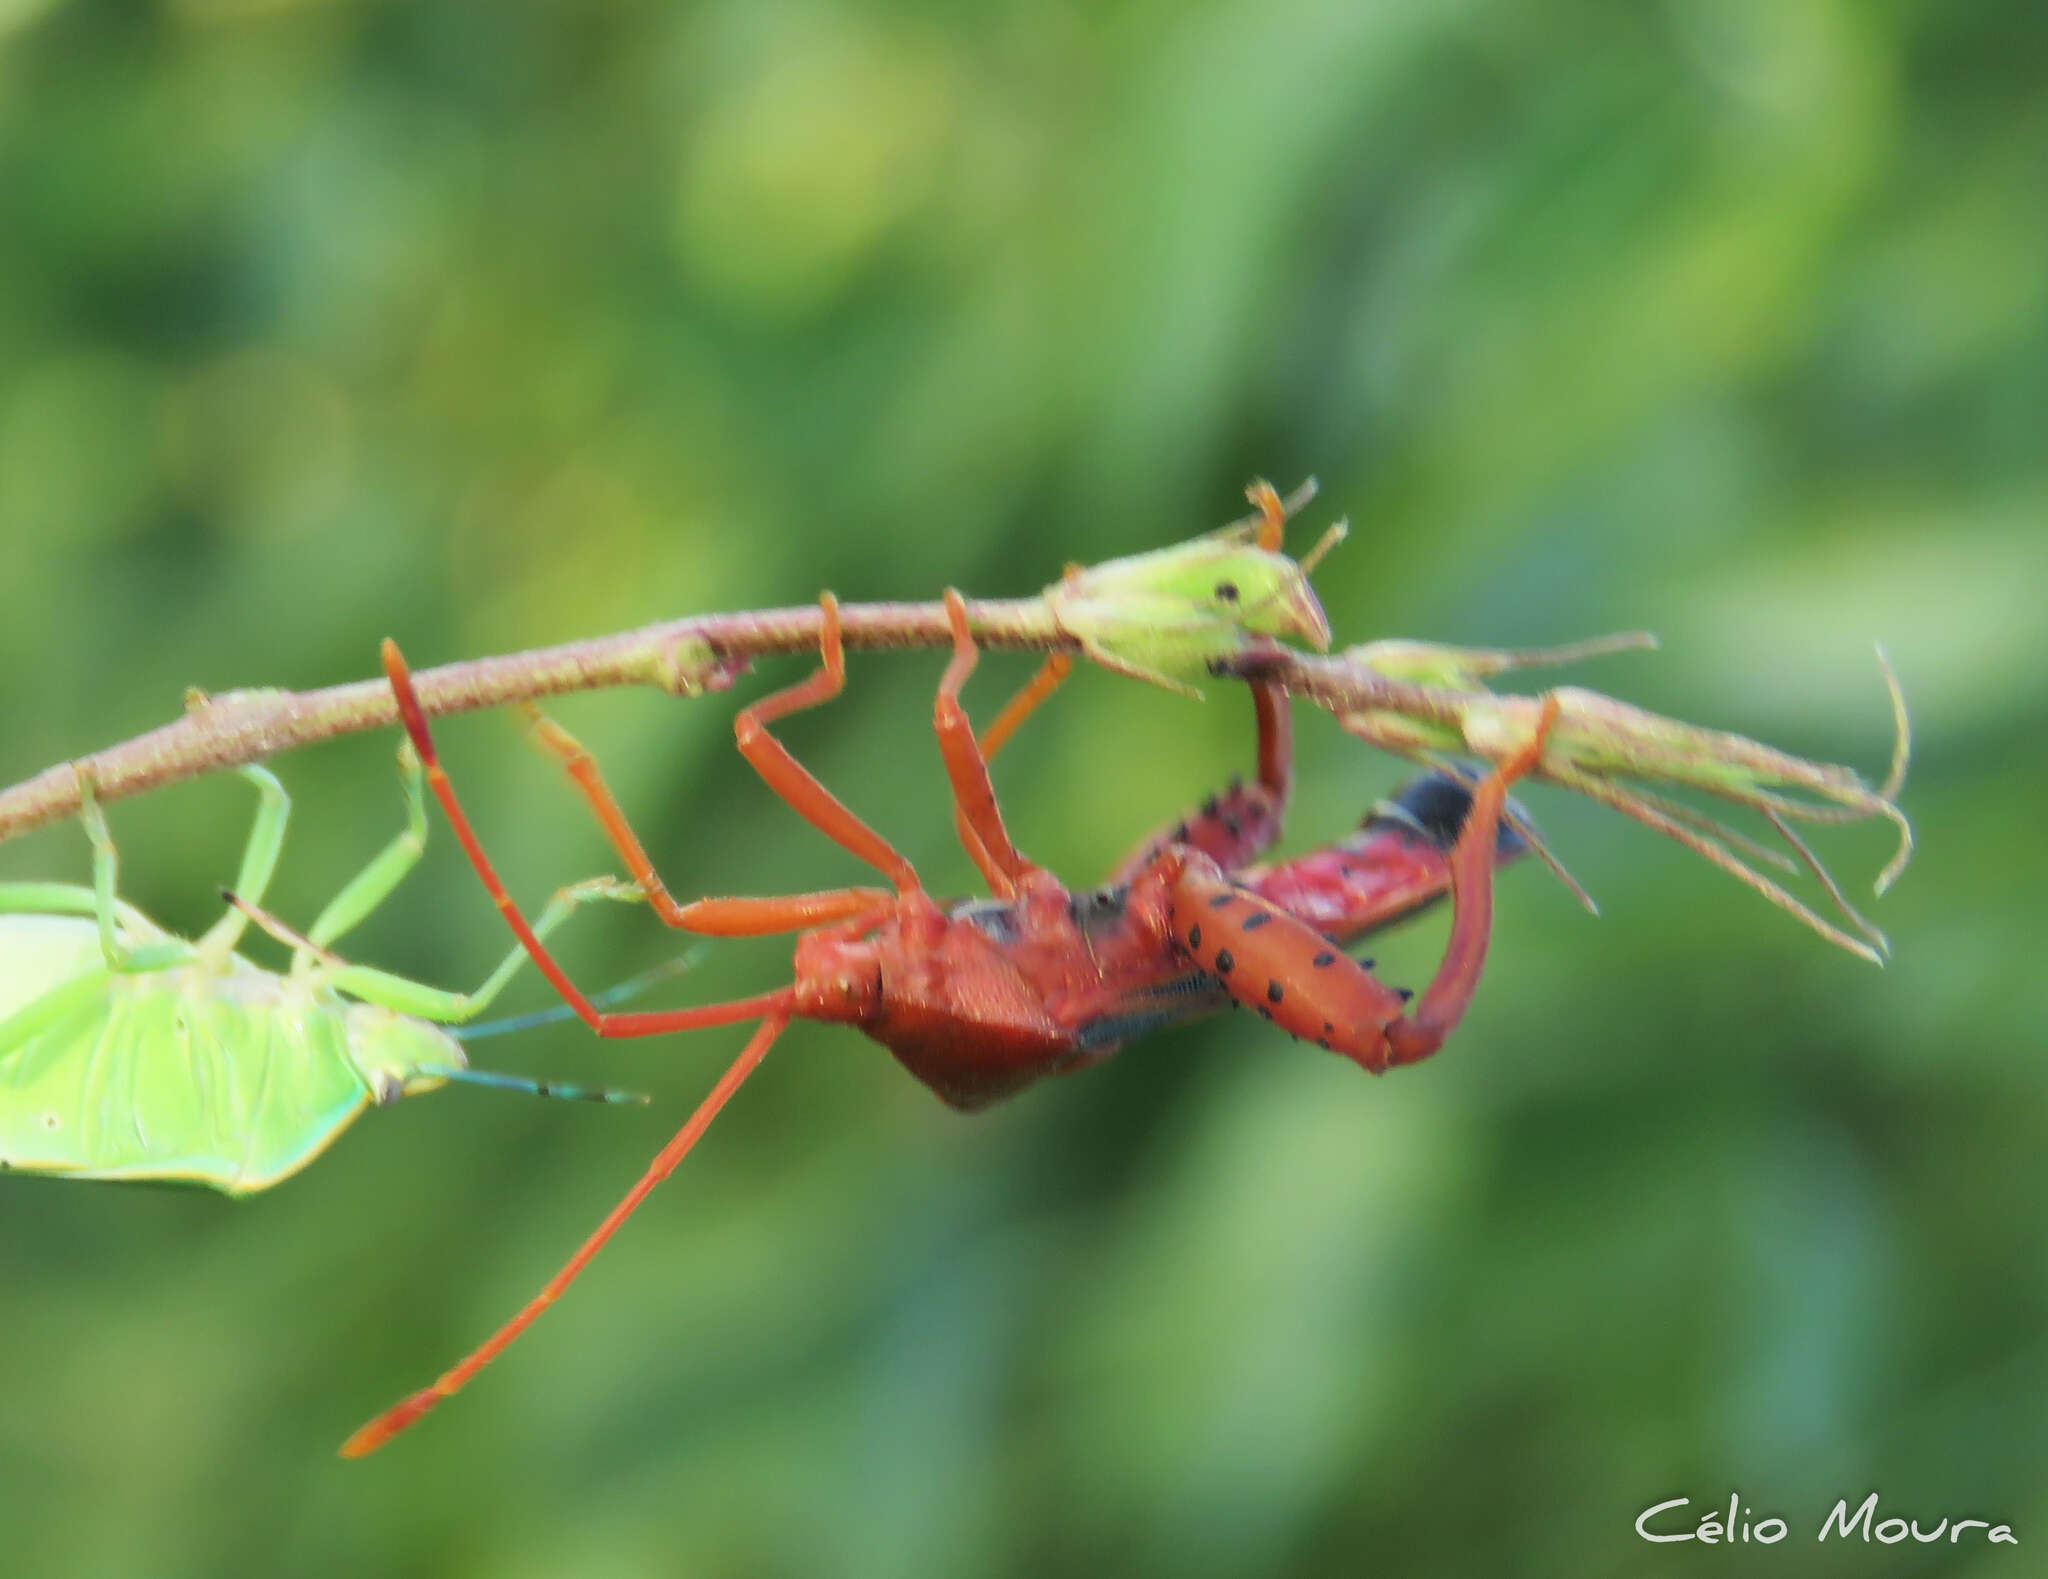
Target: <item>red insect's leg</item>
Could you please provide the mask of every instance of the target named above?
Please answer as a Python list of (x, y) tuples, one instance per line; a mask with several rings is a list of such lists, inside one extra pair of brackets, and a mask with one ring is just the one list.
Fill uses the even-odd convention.
[(1071, 673), (1073, 662), (1071, 654), (1056, 652), (1049, 655), (1027, 683), (1013, 696), (979, 737), (979, 745), (985, 759), (992, 759), (1036, 708), (1064, 683)]
[[(795, 992), (788, 988), (748, 999), (681, 1010), (622, 1013), (602, 1013), (568, 977), (536, 935), (501, 882), (473, 830), (442, 766), (407, 666), (395, 643), (385, 640), (382, 659), (402, 718), (430, 785), (469, 860), (515, 936), (560, 995), (597, 1034), (608, 1037), (653, 1035), (792, 1012)], [(756, 931), (781, 930), (811, 924), (793, 914), (811, 907), (840, 918), (885, 911), (892, 902), (887, 894), (850, 890), (840, 894), (797, 896), (792, 900), (726, 901), (728, 919), (756, 921)]]
[[(998, 897), (1013, 895), (1019, 882), (1037, 869), (1014, 847), (1004, 825), (990, 779), (987, 762), (959, 700), (960, 690), (978, 662), (979, 652), (969, 629), (964, 601), (956, 589), (947, 588), (944, 596), (954, 640), (954, 654), (944, 673), (935, 702), (934, 727), (954, 793), (956, 817), (973, 836), (962, 841)], [(1051, 689), (1049, 685), (1022, 710), (1025, 714)]]
[(592, 810), (613, 847), (656, 914), (670, 926), (706, 935), (734, 936), (796, 930), (888, 907), (890, 895), (883, 890), (852, 888), (773, 898), (714, 898), (679, 904), (665, 885), (608, 786), (594, 758), (575, 736), (536, 708), (525, 707), (534, 743), (558, 760)]
[(1537, 725), (1528, 744), (1495, 767), (1475, 788), (1472, 804), (1449, 861), (1454, 920), (1443, 961), (1411, 1014), (1387, 1027), (1390, 1064), (1413, 1063), (1435, 1052), (1458, 1023), (1476, 990), (1490, 941), (1497, 829), (1509, 785), (1539, 765), (1546, 739), (1559, 713), (1560, 701), (1554, 693), (1544, 696)]
[[(1070, 654), (1056, 652), (1049, 655), (1027, 683), (1016, 693), (979, 737), (979, 745), (985, 760), (991, 760), (1034, 710), (1068, 678), (1073, 667)], [(990, 863), (962, 809), (956, 802), (954, 817), (956, 833), (978, 868), (986, 874), (990, 869)]]
[(846, 850), (886, 874), (899, 894), (922, 891), (913, 865), (814, 778), (767, 729), (769, 722), (836, 697), (844, 687), (845, 671), (837, 597), (829, 592), (822, 594), (821, 667), (809, 678), (742, 709), (734, 721), (738, 748), (765, 782), (807, 821)]
[[(828, 837), (889, 876), (899, 893), (920, 887), (912, 865), (825, 788), (766, 730), (769, 722), (836, 697), (844, 686), (844, 661), (837, 599), (829, 592), (822, 596), (821, 667), (808, 678), (745, 707), (734, 718), (738, 748), (773, 791)], [(655, 912), (671, 926), (726, 936), (732, 931), (792, 930), (870, 909), (880, 896), (872, 890), (851, 889), (789, 901), (787, 925), (756, 925), (728, 907), (739, 904), (755, 907), (783, 902), (713, 900), (679, 905), (663, 883), (587, 750), (570, 734), (536, 709), (527, 709), (535, 741), (558, 760), (577, 785)]]
[(1227, 871), (1247, 865), (1275, 843), (1280, 836), (1291, 791), (1291, 716), (1286, 693), (1269, 681), (1253, 681), (1250, 686), (1257, 717), (1258, 747), (1258, 781), (1248, 786), (1235, 779), (1221, 795), (1211, 796), (1198, 810), (1147, 837), (1115, 871), (1111, 883), (1128, 883), (1169, 844), (1185, 844), (1201, 851)]
[(617, 1206), (535, 1298), (478, 1349), (427, 1387), (413, 1394), (351, 1435), (339, 1450), (344, 1457), (359, 1457), (373, 1452), (459, 1390), (519, 1336), (569, 1286), (646, 1197), (678, 1166), (725, 1104), (758, 1065), (787, 1022), (786, 1013), (768, 1015), (719, 1082)]

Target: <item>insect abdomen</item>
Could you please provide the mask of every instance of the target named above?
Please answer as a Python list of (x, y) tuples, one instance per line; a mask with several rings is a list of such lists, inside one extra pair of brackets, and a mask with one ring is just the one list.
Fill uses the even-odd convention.
[(1190, 863), (1172, 885), (1169, 913), (1175, 941), (1197, 965), (1217, 978), (1234, 1000), (1257, 1011), (1290, 1034), (1375, 1065), (1384, 1052), (1384, 1027), (1401, 1014), (1403, 996), (1381, 984), (1319, 933), (1261, 897), (1229, 881), (1211, 865), (1207, 870)]

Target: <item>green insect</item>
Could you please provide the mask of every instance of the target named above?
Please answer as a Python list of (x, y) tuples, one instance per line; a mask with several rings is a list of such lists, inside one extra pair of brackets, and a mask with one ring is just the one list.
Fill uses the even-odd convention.
[(1043, 594), (1057, 626), (1100, 666), (1197, 697), (1192, 681), (1207, 676), (1210, 664), (1241, 652), (1248, 635), (1298, 638), (1323, 652), (1331, 640), (1327, 618), (1307, 578), (1347, 529), (1337, 522), (1299, 563), (1279, 552), (1286, 521), (1313, 498), (1316, 484), (1310, 479), (1284, 502), (1268, 483), (1254, 483), (1247, 491), (1256, 515), (1186, 543), (1089, 567), (1073, 567)]
[[(399, 755), (408, 826), (333, 899), (302, 937), (259, 908), (280, 854), (290, 803), (280, 782), (260, 766), (240, 769), (261, 797), (227, 912), (196, 942), (173, 936), (116, 895), (117, 853), (88, 782), (81, 777), (81, 816), (94, 850), (94, 884), (0, 883), (0, 1168), (92, 1179), (183, 1181), (240, 1196), (267, 1189), (306, 1166), (365, 1109), (460, 1080), (582, 1100), (637, 1101), (628, 1094), (471, 1070), (450, 1027), (470, 1020), (495, 998), (526, 957), (516, 948), (473, 994), (440, 990), (336, 958), (326, 948), (386, 899), (422, 854), (427, 826), (419, 766), (408, 745)], [(550, 903), (536, 930), (551, 930), (590, 899), (638, 901), (638, 889), (606, 877), (565, 888)], [(287, 972), (267, 971), (236, 952), (251, 921), (293, 947)]]

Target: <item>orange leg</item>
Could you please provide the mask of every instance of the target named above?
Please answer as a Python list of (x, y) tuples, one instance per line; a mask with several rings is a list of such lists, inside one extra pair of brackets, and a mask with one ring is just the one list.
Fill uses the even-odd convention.
[(1050, 654), (1028, 682), (1011, 699), (978, 739), (985, 758), (992, 759), (1036, 708), (1071, 675), (1073, 664), (1071, 655), (1062, 651)]
[(1493, 915), (1493, 879), (1497, 830), (1509, 785), (1539, 765), (1547, 737), (1561, 706), (1555, 693), (1545, 696), (1534, 735), (1527, 746), (1499, 764), (1479, 782), (1459, 838), (1448, 859), (1454, 918), (1443, 961), (1412, 1013), (1388, 1026), (1389, 1063), (1393, 1065), (1412, 1063), (1438, 1050), (1464, 1013), (1474, 995), (1488, 949)]
[[(588, 751), (570, 733), (531, 706), (526, 710), (535, 742), (558, 760), (586, 799), (627, 868), (657, 914), (670, 926), (715, 936), (799, 929), (885, 907), (888, 896), (866, 889), (846, 889), (782, 900), (705, 900), (679, 905), (659, 876)], [(822, 596), (821, 668), (805, 680), (741, 709), (734, 722), (738, 748), (767, 784), (800, 815), (848, 851), (886, 873), (900, 894), (921, 887), (912, 865), (825, 788), (766, 730), (768, 722), (834, 698), (844, 686), (844, 662), (837, 600), (830, 592)]]
[(534, 742), (559, 761), (592, 810), (627, 869), (657, 915), (669, 926), (705, 935), (736, 936), (795, 930), (886, 908), (892, 900), (886, 890), (853, 888), (774, 898), (710, 898), (685, 904), (676, 901), (659, 875), (588, 750), (570, 732), (529, 704), (523, 707)]
[[(639, 1037), (789, 1013), (795, 1001), (790, 987), (748, 999), (681, 1010), (625, 1013), (602, 1013), (568, 977), (536, 935), (495, 872), (461, 806), (438, 755), (407, 666), (395, 643), (385, 640), (382, 658), (403, 722), (422, 763), (429, 784), (483, 884), (518, 940), (559, 994), (598, 1035), (608, 1037)], [(893, 902), (888, 895), (872, 891), (850, 890), (786, 899), (717, 901), (713, 917), (725, 923), (725, 931), (780, 931), (812, 924), (804, 916), (848, 918), (884, 912)]]
[(464, 1386), (510, 1344), (560, 1296), (644, 1200), (682, 1161), (727, 1101), (754, 1070), (788, 1022), (785, 1013), (769, 1014), (716, 1086), (632, 1188), (563, 1267), (520, 1312), (474, 1352), (427, 1387), (411, 1395), (352, 1434), (339, 1450), (344, 1457), (360, 1457), (374, 1451)]
[(1226, 871), (1234, 871), (1254, 861), (1279, 838), (1291, 793), (1292, 771), (1291, 714), (1287, 694), (1267, 680), (1249, 683), (1255, 706), (1258, 740), (1258, 772), (1256, 785), (1247, 786), (1235, 781), (1224, 793), (1209, 798), (1197, 810), (1149, 836), (1118, 866), (1110, 882), (1129, 883), (1169, 844), (1187, 844), (1203, 852)]
[(1276, 838), (1280, 817), (1291, 798), (1292, 760), (1291, 713), (1287, 692), (1268, 682), (1252, 682), (1251, 688), (1254, 701), (1258, 739), (1258, 780), (1276, 809), (1274, 818)]
[[(985, 760), (991, 760), (1035, 709), (1067, 679), (1073, 667), (1070, 654), (1055, 652), (1049, 656), (1026, 684), (1011, 699), (978, 739)], [(956, 803), (954, 816), (955, 828), (963, 847), (985, 875), (991, 870), (990, 863), (962, 808)]]
[[(959, 700), (960, 690), (978, 662), (979, 652), (969, 629), (964, 601), (955, 589), (947, 589), (944, 596), (954, 640), (954, 654), (943, 675), (935, 703), (934, 726), (954, 793), (956, 820), (973, 836), (962, 841), (997, 897), (1011, 897), (1022, 880), (1037, 869), (1011, 843), (997, 804), (985, 757)], [(1053, 681), (1025, 700), (1010, 723), (1012, 729), (1052, 689)]]
[(922, 891), (912, 864), (819, 783), (765, 728), (776, 719), (835, 698), (844, 687), (845, 672), (837, 598), (829, 592), (822, 594), (821, 667), (811, 677), (742, 709), (734, 721), (738, 748), (771, 789), (818, 830), (886, 875), (899, 894)]

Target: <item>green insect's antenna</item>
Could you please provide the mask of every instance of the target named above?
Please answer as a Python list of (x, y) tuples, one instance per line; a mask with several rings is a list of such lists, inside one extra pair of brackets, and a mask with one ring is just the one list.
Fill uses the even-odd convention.
[[(617, 1104), (647, 1105), (651, 1098), (645, 1093), (605, 1087), (591, 1087), (483, 1069), (443, 1068), (422, 1069), (421, 1073), (463, 1083), (516, 1091), (544, 1098)], [(448, 1026), (443, 1029), (454, 1039), (464, 1043), (574, 1019), (576, 1012), (564, 1003), (551, 1007), (468, 1026)], [(702, 944), (594, 996), (591, 1001), (602, 1009), (627, 1000), (691, 969), (705, 952)]]
[(503, 1072), (462, 1067), (424, 1066), (418, 1072), (423, 1076), (496, 1089), (516, 1091), (542, 1098), (612, 1104), (647, 1105), (652, 1099), (645, 1093), (606, 1087), (588, 1086), (542, 1079)]
[[(453, 1039), (465, 1043), (577, 1019), (576, 1011), (565, 1002), (550, 1007), (471, 1025), (451, 1025), (443, 1028)], [(696, 965), (705, 952), (705, 946), (700, 945), (591, 997), (591, 1003), (603, 1010), (638, 996), (660, 983), (685, 973)]]

